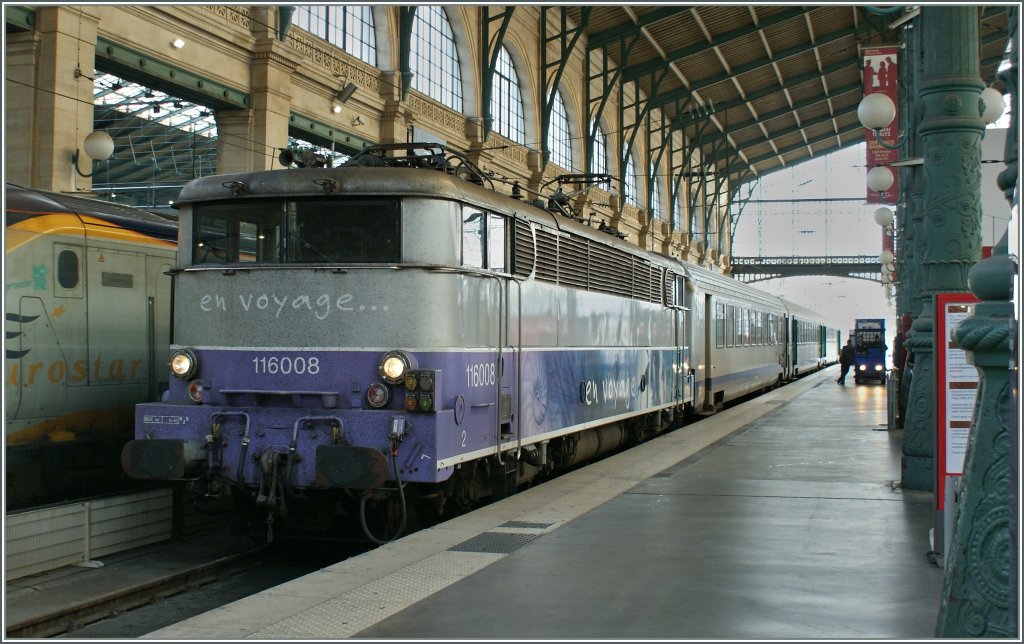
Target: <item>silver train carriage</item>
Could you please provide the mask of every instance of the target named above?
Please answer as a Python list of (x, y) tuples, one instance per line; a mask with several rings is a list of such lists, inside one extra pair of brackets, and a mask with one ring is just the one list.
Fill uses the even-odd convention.
[(794, 377), (817, 370), (838, 362), (840, 344), (841, 330), (835, 327), (822, 315), (810, 309), (791, 302), (785, 304), (790, 322), (790, 354), (789, 359)]
[(125, 476), (120, 464), (121, 448), (133, 435), (134, 404), (156, 399), (167, 384), (166, 359), (169, 343), (170, 307), (170, 271), (176, 254), (177, 223), (144, 210), (76, 196), (29, 189), (8, 183), (5, 187), (5, 455), (6, 509), (13, 510), (129, 489), (140, 484)]
[[(636, 247), (580, 221), (553, 200), (548, 209), (495, 192), (491, 180), (460, 154), (430, 143), (370, 148), (341, 168), (311, 167), (208, 177), (193, 181), (180, 193), (180, 244), (174, 275), (175, 295), (171, 385), (163, 401), (136, 406), (136, 439), (124, 447), (123, 466), (133, 476), (145, 479), (190, 479), (197, 493), (214, 496), (230, 489), (273, 521), (304, 501), (329, 508), (345, 522), (357, 512), (367, 536), (399, 534), (405, 524), (406, 496), (413, 495), (436, 514), (462, 510), (484, 496), (502, 497), (531, 480), (654, 435), (681, 421), (687, 411), (704, 409), (708, 391), (723, 389), (722, 401), (778, 381), (783, 358), (758, 345), (755, 368), (706, 369), (709, 353), (701, 313), (721, 296), (781, 319), (785, 312), (780, 302), (751, 288)], [(741, 365), (750, 345), (734, 346), (730, 364)], [(392, 517), (367, 529), (373, 516)]]

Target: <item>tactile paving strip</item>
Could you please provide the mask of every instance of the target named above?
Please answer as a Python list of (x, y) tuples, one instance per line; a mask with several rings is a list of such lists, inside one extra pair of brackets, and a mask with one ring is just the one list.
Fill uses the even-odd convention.
[(450, 551), (482, 553), (508, 554), (531, 542), (541, 536), (536, 534), (509, 533), (485, 532), (448, 549)]
[(502, 558), (493, 554), (445, 551), (359, 588), (296, 614), (289, 618), (248, 635), (246, 639), (318, 639), (333, 640), (348, 638), (365, 629)]

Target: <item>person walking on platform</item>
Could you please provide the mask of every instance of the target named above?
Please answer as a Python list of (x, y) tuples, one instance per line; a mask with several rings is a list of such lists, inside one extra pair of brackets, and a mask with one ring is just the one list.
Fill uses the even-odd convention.
[(852, 341), (848, 338), (846, 345), (841, 349), (840, 358), (841, 373), (836, 382), (841, 385), (845, 385), (845, 378), (850, 368), (853, 364), (855, 360), (854, 355), (854, 349), (852, 345)]

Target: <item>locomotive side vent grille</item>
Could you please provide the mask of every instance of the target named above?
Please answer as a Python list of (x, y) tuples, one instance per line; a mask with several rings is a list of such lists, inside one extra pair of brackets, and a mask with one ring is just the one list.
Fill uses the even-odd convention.
[(661, 304), (663, 301), (665, 272), (662, 268), (652, 267), (651, 272), (651, 278), (650, 301), (656, 303)]
[(514, 224), (513, 255), (513, 272), (516, 276), (524, 278), (528, 276), (533, 269), (533, 265), (535, 254), (535, 250), (532, 237), (528, 223), (517, 219)]
[(654, 276), (654, 272), (650, 263), (644, 260), (638, 258), (634, 258), (633, 265), (633, 298), (645, 301), (653, 301), (657, 294)]
[(562, 285), (580, 288), (587, 288), (589, 270), (588, 261), (588, 240), (570, 237), (565, 237), (560, 240), (559, 249), (559, 281)]
[(527, 222), (516, 220), (514, 224), (513, 247), (513, 273), (520, 277), (528, 277), (532, 269), (536, 269), (535, 280), (556, 282), (565, 286), (599, 292), (651, 302), (673, 301), (673, 279), (666, 280), (663, 270), (657, 269), (648, 261), (634, 256), (623, 250), (597, 243), (582, 237), (556, 232), (543, 227), (535, 227), (535, 238)]
[(625, 297), (632, 297), (631, 272), (631, 257), (623, 251), (598, 244), (592, 244), (590, 248), (590, 264), (593, 269), (590, 274), (589, 288), (593, 291), (604, 292)]
[(536, 232), (537, 245), (536, 252), (536, 279), (545, 281), (556, 282), (558, 275), (558, 248), (556, 236), (549, 230), (542, 228), (538, 228)]

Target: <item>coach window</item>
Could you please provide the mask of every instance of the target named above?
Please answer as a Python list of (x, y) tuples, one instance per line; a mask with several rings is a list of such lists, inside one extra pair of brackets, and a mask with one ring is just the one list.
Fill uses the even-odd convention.
[(79, 263), (77, 253), (71, 250), (63, 250), (59, 252), (57, 264), (57, 276), (59, 285), (62, 289), (69, 290), (73, 290), (78, 286), (79, 280)]
[(725, 332), (726, 324), (725, 305), (721, 303), (716, 303), (715, 312), (715, 325), (716, 347), (720, 348), (725, 346), (725, 342), (726, 336)]
[(736, 327), (737, 323), (736, 316), (736, 306), (732, 305), (727, 305), (727, 346), (731, 347), (736, 346)]

